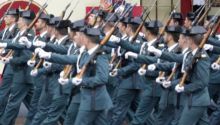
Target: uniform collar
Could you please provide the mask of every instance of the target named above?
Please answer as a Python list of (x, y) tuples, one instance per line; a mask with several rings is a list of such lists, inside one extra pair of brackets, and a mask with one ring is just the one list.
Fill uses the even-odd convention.
[(171, 51), (175, 48), (177, 48), (175, 47), (179, 44), (176, 43), (171, 46), (169, 47), (168, 48), (169, 53)]
[(157, 39), (156, 38), (152, 40), (147, 43), (148, 46), (151, 46)]
[(9, 31), (12, 31), (16, 25), (17, 24), (13, 24), (13, 25), (9, 27)]
[(195, 56), (196, 52), (197, 52), (198, 48), (197, 48), (192, 51), (192, 55)]
[(42, 39), (47, 33), (47, 31), (45, 31), (41, 33), (40, 36)]
[(100, 45), (96, 45), (96, 46), (92, 48), (87, 51), (89, 55), (90, 55), (95, 52), (95, 51), (98, 47)]
[(59, 46), (63, 41), (64, 40), (69, 36), (67, 35), (64, 36), (57, 41), (58, 43)]
[(190, 48), (185, 48), (182, 52), (182, 54), (185, 54), (189, 49)]

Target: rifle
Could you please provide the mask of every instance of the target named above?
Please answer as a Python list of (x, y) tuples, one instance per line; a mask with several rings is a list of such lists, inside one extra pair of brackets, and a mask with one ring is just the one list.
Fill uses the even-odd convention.
[[(180, 2), (177, 2), (177, 3), (174, 9), (171, 13), (166, 23), (162, 29), (156, 41), (160, 40), (162, 38), (166, 28), (170, 23), (170, 22), (172, 18), (172, 16), (178, 6)], [(147, 65), (145, 64), (144, 63), (141, 67), (141, 69), (146, 69)], [(161, 77), (165, 75), (165, 72), (160, 72), (159, 75), (159, 77)]]
[[(102, 46), (106, 44), (109, 40), (112, 34), (113, 34), (116, 29), (118, 24), (119, 24), (120, 20), (120, 19), (113, 25), (115, 26), (111, 28), (109, 32), (104, 38), (103, 40), (102, 38), (102, 40), (98, 47), (95, 51), (96, 52), (92, 53), (90, 60), (86, 63), (84, 65), (81, 70), (76, 76), (78, 78), (82, 78), (85, 73), (88, 66), (91, 60), (94, 58), (98, 51), (99, 50), (103, 47)], [(128, 8), (121, 16), (121, 17), (125, 17), (123, 16), (126, 15), (127, 12), (129, 12), (132, 7)]]
[(12, 1), (4, 14), (1, 18), (0, 21), (0, 26), (1, 26), (6, 15), (6, 14), (10, 9), (15, 1), (16, 0), (12, 0)]
[[(153, 3), (153, 4), (149, 10), (148, 12), (147, 9), (143, 12), (141, 18), (144, 18), (143, 17), (146, 12), (146, 15), (144, 19), (142, 21), (142, 22), (138, 27), (136, 31), (134, 36), (132, 38), (131, 43), (134, 43), (137, 38), (139, 34), (139, 33), (144, 25), (146, 20), (147, 20), (148, 17), (150, 13), (155, 5), (157, 1), (158, 0), (155, 0)], [(122, 58), (120, 58), (119, 61), (118, 61), (113, 69), (118, 69), (118, 68), (120, 65), (122, 61)], [(115, 61), (116, 56), (116, 54), (114, 58), (114, 55), (112, 59), (111, 58), (111, 62), (112, 64), (114, 59)], [(126, 50), (122, 52), (122, 54), (123, 56), (126, 52)]]
[(70, 20), (69, 19), (77, 6), (79, 4), (79, 0), (78, 0), (74, 7), (71, 11), (66, 19), (66, 20)]
[(200, 9), (196, 10), (199, 11), (195, 19), (193, 20), (192, 24), (193, 26), (198, 24), (198, 20), (199, 20), (201, 16), (200, 16), (203, 11), (208, 3), (208, 0), (206, 0), (205, 6), (204, 4), (202, 7), (203, 8), (199, 7), (201, 8), (200, 11), (198, 10)]
[(60, 17), (62, 18), (60, 19), (63, 19), (67, 10), (70, 6), (73, 0), (71, 0), (66, 6), (64, 10), (62, 12)]
[[(27, 35), (29, 31), (33, 28), (34, 24), (36, 23), (40, 16), (43, 12), (46, 7), (48, 6), (47, 2), (42, 6), (41, 11), (40, 9), (35, 18), (28, 27), (25, 31), (22, 36), (23, 36)], [(13, 55), (14, 51), (12, 50), (11, 49), (5, 57), (7, 58)]]
[(208, 8), (204, 13), (199, 19), (197, 23), (195, 24), (200, 24), (207, 15), (211, 9), (212, 6), (215, 0), (208, 6)]
[(195, 65), (196, 60), (201, 57), (201, 52), (203, 48), (203, 47), (208, 40), (209, 36), (211, 35), (212, 29), (214, 25), (214, 24), (210, 26), (208, 30), (204, 36), (204, 37), (200, 44), (196, 53), (193, 57), (191, 67), (187, 69), (186, 70), (183, 74), (183, 75), (179, 83), (179, 86), (184, 86), (185, 84), (185, 82), (188, 76), (188, 74), (192, 69), (193, 65)]
[(25, 10), (29, 10), (31, 5), (33, 1), (34, 0), (30, 0), (28, 3), (28, 4), (25, 9)]

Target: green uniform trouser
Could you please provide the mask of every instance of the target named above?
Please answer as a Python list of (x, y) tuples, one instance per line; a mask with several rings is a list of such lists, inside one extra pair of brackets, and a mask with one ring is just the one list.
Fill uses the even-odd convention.
[[(49, 81), (52, 79), (47, 79), (48, 83), (47, 81), (43, 86), (43, 87), (40, 98), (38, 104), (38, 110), (33, 119), (31, 125), (40, 125), (47, 116), (48, 115), (49, 107), (51, 103), (52, 99), (52, 90), (49, 89), (53, 89), (48, 87)], [(49, 76), (48, 76), (46, 77), (51, 77)]]
[[(61, 118), (64, 112), (65, 111), (68, 104), (69, 96), (70, 96), (68, 92), (68, 94), (64, 92), (64, 91), (61, 85), (58, 83), (59, 73), (53, 73), (52, 77), (50, 78), (52, 79), (49, 84), (49, 88), (52, 90), (53, 98), (52, 96), (52, 101), (49, 107), (48, 114), (46, 118), (43, 122), (42, 125), (56, 125), (59, 120), (61, 120), (60, 118)], [(64, 121), (60, 121), (62, 122)]]
[[(220, 84), (209, 84), (209, 91), (211, 99), (216, 100), (216, 102), (217, 106), (215, 111), (213, 112), (212, 113), (210, 117), (210, 121), (211, 125), (219, 125), (220, 123), (220, 118), (219, 120), (220, 116)], [(217, 97), (217, 99), (214, 99), (214, 97)]]
[(34, 117), (38, 110), (38, 104), (41, 94), (42, 89), (44, 84), (44, 81), (47, 80), (42, 78), (45, 78), (41, 76), (39, 77), (34, 78), (34, 92), (32, 97), (30, 106), (31, 106), (26, 118), (25, 124), (23, 125), (30, 125)]
[(47, 117), (43, 122), (42, 125), (56, 125), (59, 120), (59, 119), (62, 115), (66, 108), (69, 95), (63, 95), (62, 97), (55, 99), (53, 99), (51, 105), (50, 105)]
[(143, 95), (141, 99), (137, 109), (134, 116), (132, 121), (131, 124), (134, 125), (141, 125), (145, 123), (146, 121), (147, 123), (147, 120), (149, 123), (147, 124), (154, 124), (152, 123), (151, 122), (153, 121), (148, 121), (149, 120), (149, 118), (153, 111), (156, 106), (157, 108), (160, 98), (155, 96), (153, 97), (154, 96), (149, 96), (147, 91), (146, 89), (143, 93)]
[(203, 106), (205, 107), (197, 107), (193, 106), (190, 108), (187, 106), (185, 106), (181, 114), (180, 118), (178, 122), (178, 125), (197, 125), (195, 124), (202, 125), (209, 125), (209, 123), (207, 119), (208, 119), (207, 116), (208, 118), (206, 111), (207, 113), (207, 107)]
[(11, 87), (13, 80), (13, 70), (12, 70), (10, 65), (8, 65), (10, 64), (6, 65), (5, 70), (3, 74), (2, 85), (0, 87), (0, 119), (3, 114), (5, 110), (8, 100), (11, 88)]
[(137, 108), (141, 97), (142, 96), (142, 92), (141, 90), (131, 89), (123, 89), (119, 88), (117, 97), (116, 101), (117, 101), (113, 109), (113, 114), (112, 118), (111, 125), (121, 125), (123, 122), (131, 106), (132, 105)]
[(167, 105), (165, 109), (160, 109), (159, 112), (158, 116), (157, 116), (155, 121), (156, 123), (156, 125), (170, 125), (171, 122), (174, 118), (175, 111), (175, 107), (172, 105)]
[(12, 85), (11, 92), (8, 103), (7, 105), (4, 113), (1, 120), (1, 125), (12, 125), (16, 118), (18, 114), (20, 106), (22, 102), (23, 101), (27, 108), (28, 109), (30, 108), (29, 104), (30, 104), (31, 97), (32, 95), (33, 85), (29, 83), (24, 83), (18, 82), (15, 80), (14, 80)]
[(80, 103), (78, 103), (74, 102), (73, 98), (68, 108), (65, 119), (64, 124), (65, 125), (74, 125), (76, 119), (79, 109)]
[(76, 120), (74, 125), (94, 125), (92, 124), (97, 125), (107, 125), (109, 124), (107, 120), (107, 112), (103, 110), (99, 111), (89, 111), (79, 110), (79, 112), (78, 112)]

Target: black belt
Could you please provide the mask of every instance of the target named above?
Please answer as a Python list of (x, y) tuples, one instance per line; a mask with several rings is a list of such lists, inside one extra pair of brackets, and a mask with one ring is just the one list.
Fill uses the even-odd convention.
[(94, 90), (100, 88), (104, 86), (104, 84), (100, 84), (102, 85), (93, 86), (95, 87), (90, 87), (82, 85), (81, 88), (85, 89), (89, 89)]

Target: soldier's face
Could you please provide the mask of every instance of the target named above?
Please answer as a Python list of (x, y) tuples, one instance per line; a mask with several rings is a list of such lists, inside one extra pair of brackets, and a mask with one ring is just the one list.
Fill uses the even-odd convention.
[(16, 22), (16, 19), (11, 15), (6, 15), (4, 19), (6, 25), (10, 25)]
[(178, 41), (179, 47), (180, 45), (181, 49), (186, 42), (186, 37), (182, 34), (181, 33)]
[(118, 25), (118, 27), (121, 32), (125, 32), (126, 28), (121, 21)]
[(89, 25), (93, 25), (95, 22), (95, 15), (94, 14), (90, 14), (89, 18), (88, 19), (88, 23)]
[(26, 24), (23, 18), (21, 17), (20, 17), (17, 23), (18, 24), (18, 28), (21, 29), (25, 26), (26, 26)]
[(54, 33), (54, 28), (52, 26), (48, 26), (47, 29), (47, 31), (50, 35), (51, 37)]
[(169, 34), (165, 32), (164, 37), (165, 43), (168, 43), (169, 39)]
[(187, 18), (185, 18), (184, 25), (184, 27), (189, 28), (192, 26), (192, 21)]
[(38, 19), (38, 20), (35, 25), (36, 30), (39, 31), (46, 27), (46, 25), (45, 21), (41, 20), (43, 19)]
[(77, 45), (82, 46), (84, 45), (84, 42), (82, 38), (82, 33), (80, 32), (76, 32), (76, 36), (75, 34), (74, 39)]

